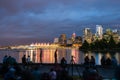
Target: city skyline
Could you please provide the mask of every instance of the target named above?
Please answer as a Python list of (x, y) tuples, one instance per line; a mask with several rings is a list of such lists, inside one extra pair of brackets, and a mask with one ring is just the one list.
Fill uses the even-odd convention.
[[(71, 36), (74, 31), (77, 34), (75, 35), (80, 35), (84, 34), (82, 32), (85, 27), (90, 27), (93, 31), (94, 32), (95, 25), (103, 25), (103, 28), (112, 28), (119, 29), (120, 27), (120, 21), (119, 23), (120, 17), (120, 1), (116, 0), (110, 0), (112, 1), (106, 0), (81, 0), (50, 0), (52, 1), (46, 0), (22, 0), (18, 1), (14, 0), (8, 1), (10, 0), (0, 0), (0, 45), (9, 45), (14, 44), (12, 45), (19, 44), (28, 44), (34, 42), (53, 42), (53, 39), (56, 37), (60, 36), (60, 34), (64, 33)], [(115, 25), (113, 24), (117, 24), (117, 26)]]

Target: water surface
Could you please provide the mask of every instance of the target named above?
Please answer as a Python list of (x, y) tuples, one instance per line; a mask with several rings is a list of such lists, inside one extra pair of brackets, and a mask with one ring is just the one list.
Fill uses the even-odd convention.
[[(73, 48), (60, 48), (58, 49), (57, 50), (57, 59), (58, 61), (56, 62), (60, 63), (60, 59), (61, 61), (62, 57), (66, 57), (64, 58), (66, 59), (68, 64), (69, 64), (71, 60), (71, 56), (74, 56), (74, 60), (76, 64), (80, 64), (84, 63), (84, 58), (87, 54), (88, 55), (90, 59), (91, 56), (94, 56), (96, 61), (96, 64), (99, 65), (100, 65), (100, 60), (103, 55), (107, 57), (108, 57), (112, 58), (114, 55), (117, 60), (119, 65), (120, 61), (120, 53), (117, 52), (113, 53), (105, 52), (107, 53), (95, 53), (88, 51), (90, 52), (85, 53), (81, 51), (77, 50), (79, 49)], [(31, 50), (0, 50), (0, 63), (2, 63), (2, 60), (5, 55), (11, 56), (15, 58), (18, 63), (21, 63), (21, 58), (24, 56), (22, 55), (26, 55), (26, 59), (28, 55), (30, 55), (31, 61), (35, 63), (40, 63), (40, 51), (41, 53), (40, 49), (33, 49), (35, 50), (29, 49)], [(43, 50), (42, 48), (42, 53), (41, 55), (43, 63), (54, 63), (55, 61), (54, 54), (56, 49), (52, 48), (44, 48)]]

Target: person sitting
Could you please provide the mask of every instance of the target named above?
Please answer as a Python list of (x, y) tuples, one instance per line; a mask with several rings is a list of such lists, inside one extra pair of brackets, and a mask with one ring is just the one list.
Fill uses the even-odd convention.
[(51, 69), (49, 75), (51, 80), (56, 80), (57, 76), (56, 71), (53, 69)]
[(4, 79), (5, 80), (16, 80), (15, 70), (16, 71), (12, 66), (10, 69), (9, 67), (9, 71), (5, 74)]

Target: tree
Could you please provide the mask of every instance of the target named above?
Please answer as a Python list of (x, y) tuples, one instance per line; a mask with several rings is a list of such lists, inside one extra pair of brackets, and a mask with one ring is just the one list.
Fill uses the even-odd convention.
[(120, 42), (117, 44), (117, 48), (120, 49)]
[(89, 43), (85, 40), (81, 47), (81, 49), (83, 49), (88, 50), (89, 48)]
[(116, 48), (116, 44), (112, 36), (111, 36), (110, 40), (108, 44), (108, 48), (111, 49)]
[(103, 38), (104, 39), (100, 40), (100, 49), (104, 49), (103, 50), (107, 49), (108, 45), (107, 42), (108, 41)]

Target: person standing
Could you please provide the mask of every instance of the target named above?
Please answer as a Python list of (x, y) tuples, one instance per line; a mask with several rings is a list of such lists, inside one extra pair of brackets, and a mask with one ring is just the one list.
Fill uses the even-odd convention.
[(73, 58), (75, 58), (72, 54), (70, 64), (75, 64), (75, 59)]
[(42, 65), (42, 61), (43, 53), (42, 48), (40, 48), (40, 62)]
[(8, 57), (6, 54), (3, 59), (3, 64), (5, 64)]
[(26, 56), (25, 54), (22, 58), (22, 64), (26, 64)]
[(55, 61), (55, 65), (57, 62), (57, 48), (54, 54)]
[(28, 54), (27, 63), (30, 63), (31, 62), (30, 57)]
[(89, 66), (89, 64), (90, 60), (88, 56), (87, 55), (84, 59), (84, 64)]

